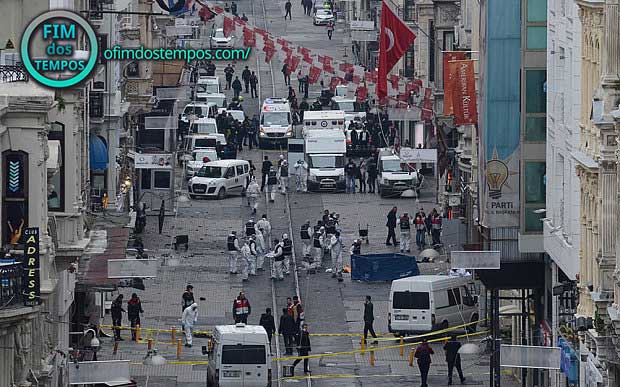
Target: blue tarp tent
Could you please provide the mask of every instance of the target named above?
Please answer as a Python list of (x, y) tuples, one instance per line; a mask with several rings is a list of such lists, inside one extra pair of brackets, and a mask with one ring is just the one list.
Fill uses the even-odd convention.
[(399, 254), (365, 254), (363, 255), (352, 255), (351, 258), (352, 279), (369, 282), (380, 281), (389, 281), (401, 278), (419, 275), (419, 269), (414, 256), (410, 256)]

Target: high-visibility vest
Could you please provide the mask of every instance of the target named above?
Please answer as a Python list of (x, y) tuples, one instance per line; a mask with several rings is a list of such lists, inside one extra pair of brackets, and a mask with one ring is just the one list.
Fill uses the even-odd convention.
[(236, 315), (248, 314), (249, 312), (249, 301), (246, 299), (241, 300), (237, 299), (235, 302), (235, 306), (234, 310)]
[(406, 231), (410, 229), (410, 220), (408, 216), (402, 216), (400, 219), (400, 229)]

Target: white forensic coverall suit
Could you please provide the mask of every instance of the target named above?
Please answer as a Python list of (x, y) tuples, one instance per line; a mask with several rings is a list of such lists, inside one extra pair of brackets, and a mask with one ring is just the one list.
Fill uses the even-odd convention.
[(258, 200), (260, 196), (260, 188), (257, 182), (256, 182), (254, 178), (250, 183), (246, 191), (250, 207), (252, 208), (252, 212), (255, 214), (258, 206)]
[(307, 192), (308, 165), (305, 161), (301, 160), (295, 164), (296, 176), (296, 192)]
[(266, 249), (272, 248), (271, 247), (271, 225), (269, 221), (265, 218), (261, 218), (255, 225), (259, 227), (258, 228), (263, 230), (262, 232), (265, 243)]
[(240, 250), (242, 260), (241, 277), (243, 281), (248, 280), (249, 273), (251, 264), (250, 262), (251, 258), (251, 251), (249, 245), (246, 243), (244, 243)]
[(264, 260), (267, 249), (264, 237), (262, 232), (258, 228), (255, 236), (256, 240), (256, 266), (258, 270), (263, 270)]
[(257, 244), (255, 240), (251, 240), (249, 243), (250, 255), (248, 259), (249, 266), (248, 269), (249, 275), (256, 275), (256, 262), (258, 254), (258, 248)]
[(343, 269), (343, 260), (342, 255), (343, 245), (342, 241), (340, 237), (336, 237), (336, 235), (332, 235), (331, 240), (329, 244), (332, 262), (332, 269), (334, 274), (340, 274)]
[(197, 303), (193, 303), (192, 305), (188, 307), (183, 311), (181, 320), (184, 330), (186, 338), (186, 345), (192, 345), (193, 337), (192, 337), (194, 326), (197, 321), (198, 307)]

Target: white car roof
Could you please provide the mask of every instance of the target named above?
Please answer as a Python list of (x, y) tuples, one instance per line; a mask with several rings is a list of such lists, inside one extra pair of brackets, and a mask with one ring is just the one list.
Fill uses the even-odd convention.
[(340, 120), (344, 120), (345, 116), (345, 112), (341, 110), (323, 110), (319, 111), (308, 111), (304, 112), (304, 121), (313, 120), (329, 120), (333, 119)]
[(214, 328), (221, 334), (239, 334), (241, 333), (246, 334), (250, 333), (251, 334), (259, 334), (266, 335), (266, 331), (262, 326), (258, 325), (219, 325)]
[(195, 119), (193, 123), (196, 124), (216, 124), (216, 120), (214, 118), (210, 118), (203, 117), (201, 118)]
[(213, 161), (206, 164), (205, 163), (206, 166), (221, 167), (229, 167), (235, 165), (239, 165), (248, 164), (249, 166), (249, 162), (245, 160), (241, 160), (233, 159), (235, 160), (228, 159), (227, 160), (223, 160)]
[(291, 110), (288, 100), (281, 98), (268, 98), (264, 100), (261, 111), (264, 112), (273, 112), (277, 111), (288, 112)]
[(197, 85), (206, 84), (218, 84), (219, 82), (219, 80), (217, 76), (201, 76), (198, 78)]

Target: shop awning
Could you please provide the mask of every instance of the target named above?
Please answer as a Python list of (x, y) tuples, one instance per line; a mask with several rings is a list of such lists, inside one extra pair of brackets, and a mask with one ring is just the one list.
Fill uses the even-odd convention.
[(125, 259), (127, 245), (130, 229), (123, 227), (115, 227), (102, 230), (97, 230), (91, 231), (91, 240), (79, 262), (78, 283), (85, 286), (104, 287), (114, 287), (119, 283), (119, 279), (108, 279), (108, 259)]
[(100, 137), (95, 135), (90, 137), (89, 145), (90, 161), (90, 170), (106, 170), (108, 166), (108, 153), (106, 145)]
[(61, 166), (61, 144), (59, 140), (48, 140), (48, 147), (49, 153), (48, 158), (46, 162), (48, 176), (53, 175), (58, 172)]

